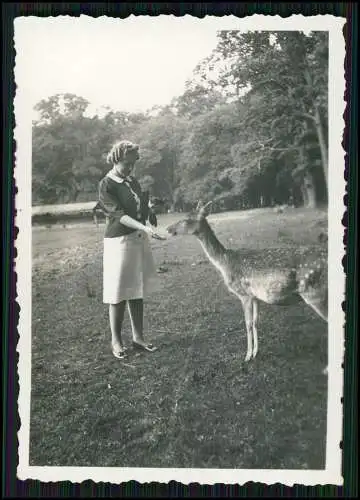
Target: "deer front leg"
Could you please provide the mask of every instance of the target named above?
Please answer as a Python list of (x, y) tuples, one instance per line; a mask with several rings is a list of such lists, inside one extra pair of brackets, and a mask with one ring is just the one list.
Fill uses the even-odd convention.
[(247, 362), (251, 359), (253, 352), (252, 339), (253, 341), (253, 300), (248, 297), (241, 299), (243, 307), (247, 334), (247, 353), (245, 358), (245, 362)]

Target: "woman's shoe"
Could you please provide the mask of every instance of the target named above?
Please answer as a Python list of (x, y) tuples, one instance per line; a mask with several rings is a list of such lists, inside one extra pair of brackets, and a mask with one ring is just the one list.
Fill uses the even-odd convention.
[(133, 347), (136, 349), (145, 351), (150, 352), (154, 352), (158, 349), (153, 344), (149, 344), (143, 345), (138, 343), (134, 341), (133, 342)]
[(127, 357), (126, 348), (122, 348), (124, 349), (112, 349), (112, 352), (115, 358), (116, 357), (118, 359), (125, 359)]

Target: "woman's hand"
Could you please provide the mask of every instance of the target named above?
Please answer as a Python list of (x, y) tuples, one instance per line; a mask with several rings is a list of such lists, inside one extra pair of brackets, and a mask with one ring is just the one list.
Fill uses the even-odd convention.
[(120, 218), (120, 222), (128, 227), (141, 231), (143, 231), (151, 237), (157, 239), (161, 240), (165, 240), (167, 238), (162, 236), (161, 236), (154, 231), (152, 227), (148, 226), (147, 226), (136, 220), (132, 218), (127, 215), (125, 215)]
[(145, 226), (145, 232), (151, 237), (155, 239), (162, 240), (166, 240), (166, 238), (162, 236), (157, 233), (150, 227), (149, 226)]

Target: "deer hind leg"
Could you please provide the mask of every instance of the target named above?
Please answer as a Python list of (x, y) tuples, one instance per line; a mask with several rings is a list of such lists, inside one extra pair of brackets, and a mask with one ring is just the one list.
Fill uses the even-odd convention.
[[(317, 293), (318, 294), (312, 293), (313, 294), (302, 293), (300, 294), (306, 304), (310, 306), (324, 321), (328, 322), (328, 299), (327, 290)], [(323, 375), (328, 375), (328, 367), (327, 365), (323, 371), (322, 370)]]
[(324, 321), (328, 322), (328, 302), (327, 291), (316, 293), (302, 293), (300, 294), (306, 304), (310, 306)]

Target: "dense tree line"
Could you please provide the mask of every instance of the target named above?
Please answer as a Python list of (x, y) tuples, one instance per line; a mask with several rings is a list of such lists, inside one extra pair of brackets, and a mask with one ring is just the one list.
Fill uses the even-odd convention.
[(327, 126), (328, 96), (328, 45), (327, 32), (251, 32), (225, 31), (218, 34), (218, 44), (212, 54), (195, 68), (192, 79), (187, 82), (185, 92), (166, 106), (136, 114), (107, 110), (103, 116), (87, 116), (89, 104), (84, 98), (72, 94), (56, 95), (37, 104), (39, 118), (33, 125), (33, 204), (62, 203), (95, 200), (97, 195), (97, 183), (107, 170), (105, 156), (114, 141), (125, 138), (138, 142), (141, 147), (141, 158), (136, 167), (137, 176), (142, 184), (153, 196), (165, 199), (176, 209), (186, 209), (199, 199), (216, 201), (226, 208), (267, 205), (290, 202), (312, 206), (327, 202), (328, 154)]

